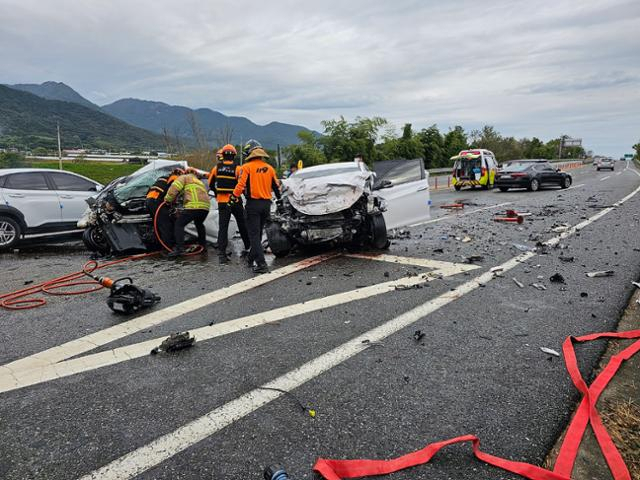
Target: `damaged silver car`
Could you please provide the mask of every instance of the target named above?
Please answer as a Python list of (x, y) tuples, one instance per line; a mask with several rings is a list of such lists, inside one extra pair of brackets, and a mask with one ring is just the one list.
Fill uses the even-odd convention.
[(364, 163), (348, 162), (314, 166), (297, 171), (283, 182), (283, 195), (266, 228), (268, 244), (273, 254), (278, 257), (286, 256), (296, 245), (305, 246), (322, 244), (331, 245), (345, 244), (357, 247), (368, 246), (381, 249), (389, 245), (387, 229), (396, 228), (420, 223), (428, 219), (430, 202), (428, 184), (428, 177), (421, 160), (381, 162), (383, 174), (379, 175), (369, 170)]

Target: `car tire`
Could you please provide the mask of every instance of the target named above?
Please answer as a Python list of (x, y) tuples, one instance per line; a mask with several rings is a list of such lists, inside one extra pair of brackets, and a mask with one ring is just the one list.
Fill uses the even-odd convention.
[(274, 256), (281, 258), (286, 256), (291, 252), (292, 244), (288, 237), (282, 232), (280, 225), (274, 222), (269, 222), (265, 228), (265, 230), (269, 247)]
[(534, 179), (531, 180), (529, 185), (528, 190), (534, 192), (538, 191), (540, 187), (540, 184), (538, 180), (534, 178)]
[(11, 217), (5, 216), (0, 216), (0, 250), (10, 249), (16, 245), (20, 239), (22, 234), (19, 223)]
[(567, 177), (564, 178), (560, 186), (562, 187), (560, 188), (566, 189), (570, 187), (572, 183), (572, 182), (571, 178), (567, 176)]
[(83, 232), (82, 239), (84, 244), (90, 251), (95, 252), (102, 254), (106, 254), (110, 252), (110, 247), (107, 241), (101, 228), (93, 226), (86, 228)]
[(387, 249), (390, 243), (388, 239), (387, 234), (386, 224), (383, 216), (380, 212), (369, 216), (369, 227), (371, 242), (373, 246), (378, 249)]
[(507, 192), (509, 189), (509, 187), (498, 187), (501, 192)]
[(460, 191), (461, 190), (461, 186), (459, 185), (454, 185), (454, 189), (457, 191)]

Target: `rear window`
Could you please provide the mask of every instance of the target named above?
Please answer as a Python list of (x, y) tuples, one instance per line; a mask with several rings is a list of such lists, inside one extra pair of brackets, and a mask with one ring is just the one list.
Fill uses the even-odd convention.
[(509, 164), (502, 170), (505, 172), (521, 172), (526, 170), (530, 168), (532, 165), (531, 163), (515, 163), (513, 164)]
[(25, 172), (23, 173), (15, 173), (7, 176), (5, 182), (4, 187), (9, 189), (26, 190), (49, 190), (46, 180), (43, 174), (39, 172)]
[(423, 173), (421, 164), (422, 160), (418, 159), (419, 160), (408, 160), (396, 161), (392, 160), (375, 163), (375, 169), (377, 176), (377, 182), (384, 180), (389, 180), (395, 185), (412, 182), (419, 181), (423, 178)]

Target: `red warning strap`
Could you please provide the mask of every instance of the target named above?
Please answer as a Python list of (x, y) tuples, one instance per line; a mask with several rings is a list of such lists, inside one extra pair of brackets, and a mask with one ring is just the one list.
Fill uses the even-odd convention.
[(388, 474), (429, 462), (440, 449), (452, 444), (471, 441), (474, 455), (481, 461), (531, 480), (569, 480), (586, 426), (591, 423), (594, 433), (613, 476), (614, 480), (631, 480), (629, 472), (621, 456), (603, 425), (596, 408), (598, 398), (624, 361), (629, 359), (640, 350), (640, 340), (613, 356), (607, 365), (591, 384), (587, 386), (579, 371), (573, 344), (608, 338), (627, 339), (640, 338), (640, 329), (626, 332), (597, 333), (578, 337), (568, 337), (563, 344), (563, 350), (566, 366), (573, 383), (583, 395), (581, 403), (568, 429), (553, 471), (548, 470), (531, 464), (509, 460), (494, 456), (481, 451), (479, 439), (473, 435), (466, 435), (431, 444), (422, 449), (391, 460), (350, 460), (318, 459), (313, 469), (327, 480), (339, 480)]

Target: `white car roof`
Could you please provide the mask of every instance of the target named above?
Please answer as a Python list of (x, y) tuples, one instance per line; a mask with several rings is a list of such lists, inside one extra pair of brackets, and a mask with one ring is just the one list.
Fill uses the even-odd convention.
[(337, 163), (330, 163), (306, 167), (297, 171), (314, 171), (325, 170), (342, 169), (346, 167), (351, 167), (355, 170), (368, 170), (368, 167), (363, 168), (358, 164), (354, 162), (339, 162)]
[(48, 168), (7, 168), (3, 169), (0, 169), (0, 177), (9, 174), (17, 173), (40, 172), (61, 172), (67, 174), (73, 175), (87, 180), (98, 185), (104, 186), (100, 183), (92, 179), (82, 175), (73, 172)]

